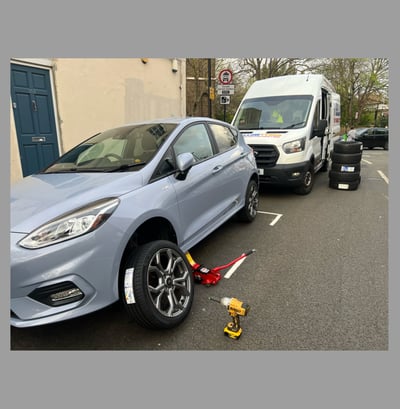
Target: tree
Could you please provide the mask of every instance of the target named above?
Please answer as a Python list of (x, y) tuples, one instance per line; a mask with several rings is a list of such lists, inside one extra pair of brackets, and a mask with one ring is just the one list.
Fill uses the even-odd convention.
[[(211, 59), (211, 73), (208, 72), (208, 58), (188, 58), (186, 61), (187, 89), (186, 102), (187, 107), (186, 110), (188, 116), (208, 116), (209, 112), (208, 108), (209, 98), (208, 79), (210, 73), (212, 81), (211, 87), (215, 87), (215, 59)], [(213, 106), (211, 110), (213, 111)]]
[[(224, 107), (220, 102), (220, 96), (215, 91), (215, 99), (212, 104), (214, 117), (223, 119), (225, 111), (225, 117), (228, 122), (232, 119), (234, 114), (250, 84), (256, 80), (278, 76), (305, 73), (322, 73), (330, 80), (341, 97), (341, 121), (344, 126), (351, 126), (370, 125), (373, 121), (377, 122), (379, 104), (388, 104), (388, 74), (389, 64), (387, 58), (325, 58), (321, 59), (297, 58), (252, 58), (232, 59), (221, 58), (214, 60), (212, 75), (213, 79), (212, 85), (216, 90), (217, 83), (215, 79), (220, 71), (225, 68), (231, 69), (233, 73), (234, 94), (230, 96), (230, 104)], [(196, 80), (191, 89), (192, 93), (188, 110), (189, 115), (198, 113), (204, 115), (206, 103), (208, 102), (208, 92), (206, 79), (207, 73), (207, 59), (187, 59), (187, 70)], [(385, 117), (386, 124), (389, 118)]]
[(247, 79), (250, 82), (266, 78), (300, 73), (308, 69), (308, 64), (309, 59), (291, 58), (244, 58), (242, 59), (236, 59), (234, 65), (238, 67), (236, 74)]
[[(337, 92), (341, 95), (342, 125), (349, 126), (357, 126), (363, 124), (360, 120), (367, 118), (364, 112), (374, 110), (377, 104), (383, 104), (388, 102), (388, 89), (389, 85), (388, 78), (388, 60), (384, 58), (347, 58), (343, 59), (335, 58), (331, 59), (318, 60), (317, 65), (315, 65), (313, 71), (323, 73), (333, 84)], [(370, 123), (366, 123), (363, 125), (370, 125)]]

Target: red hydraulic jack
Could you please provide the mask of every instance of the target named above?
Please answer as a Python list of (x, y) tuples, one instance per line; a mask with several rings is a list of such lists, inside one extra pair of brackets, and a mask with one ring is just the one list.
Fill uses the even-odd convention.
[(204, 285), (208, 286), (217, 284), (221, 277), (220, 271), (232, 266), (239, 261), (245, 258), (256, 251), (253, 249), (242, 254), (230, 262), (224, 265), (214, 267), (210, 269), (194, 261), (189, 252), (186, 253), (186, 256), (193, 270), (194, 277), (195, 281)]

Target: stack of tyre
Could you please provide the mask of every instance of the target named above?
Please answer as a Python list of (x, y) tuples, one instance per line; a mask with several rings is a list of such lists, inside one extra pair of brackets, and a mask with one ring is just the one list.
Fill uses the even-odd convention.
[(343, 140), (334, 142), (333, 150), (331, 153), (331, 168), (329, 172), (329, 187), (342, 190), (356, 190), (360, 184), (361, 178), (360, 172), (361, 166), (362, 151), (363, 147), (362, 142), (356, 141), (341, 141)]

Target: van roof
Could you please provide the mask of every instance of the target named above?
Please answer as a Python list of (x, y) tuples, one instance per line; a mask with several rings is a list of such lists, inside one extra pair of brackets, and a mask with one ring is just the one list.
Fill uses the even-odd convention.
[(296, 75), (290, 75), (270, 78), (256, 81), (251, 85), (244, 98), (254, 98), (266, 96), (293, 95), (309, 95), (307, 94), (315, 95), (322, 87), (332, 92), (335, 92), (334, 88), (330, 82), (321, 74), (300, 74)]

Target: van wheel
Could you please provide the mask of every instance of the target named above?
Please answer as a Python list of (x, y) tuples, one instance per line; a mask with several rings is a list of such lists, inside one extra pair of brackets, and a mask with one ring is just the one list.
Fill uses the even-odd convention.
[(301, 195), (305, 195), (310, 193), (313, 187), (315, 177), (314, 172), (311, 165), (310, 167), (305, 173), (303, 177), (302, 184), (294, 189), (294, 193)]
[(252, 179), (249, 183), (247, 187), (244, 207), (237, 213), (238, 219), (245, 222), (252, 222), (255, 218), (257, 214), (259, 199), (259, 192), (258, 185), (256, 181)]
[(175, 327), (182, 323), (189, 314), (194, 299), (194, 283), (193, 272), (185, 255), (179, 247), (170, 241), (158, 240), (143, 245), (137, 248), (128, 259), (122, 273), (120, 289), (123, 304), (129, 316), (142, 327), (156, 329), (167, 329)]

